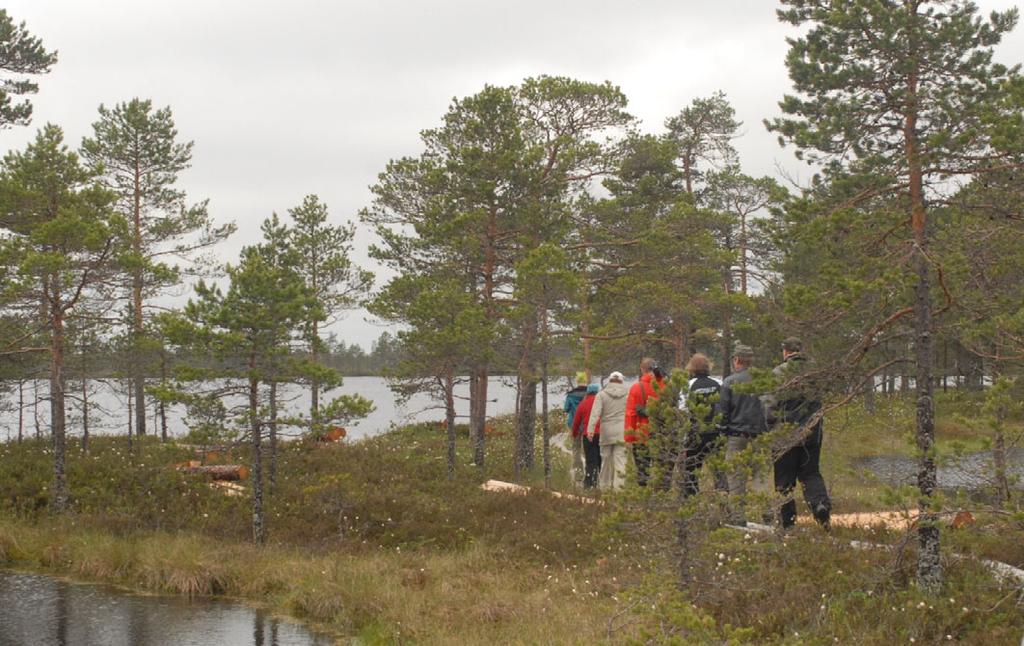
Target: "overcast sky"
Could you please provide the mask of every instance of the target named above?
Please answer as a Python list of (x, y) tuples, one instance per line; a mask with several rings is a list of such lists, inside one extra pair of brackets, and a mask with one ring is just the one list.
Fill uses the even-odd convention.
[[(219, 221), (235, 221), (240, 229), (219, 254), (228, 261), (259, 236), (259, 223), (273, 211), (283, 214), (311, 192), (320, 195), (336, 221), (356, 220), (358, 210), (369, 203), (369, 188), (389, 159), (420, 153), (419, 131), (438, 125), (452, 98), (474, 94), (486, 84), (509, 85), (538, 74), (563, 75), (594, 82), (611, 81), (622, 89), (646, 132), (661, 132), (664, 121), (695, 98), (723, 89), (745, 125), (737, 147), (747, 174), (806, 177), (807, 171), (766, 132), (760, 121), (777, 113), (777, 102), (790, 87), (783, 63), (791, 28), (778, 22), (772, 0), (643, 0), (634, 3), (600, 0), (526, 0), (495, 2), (485, 0), (267, 1), (259, 0), (7, 0), (7, 12), (60, 56), (51, 74), (40, 78), (32, 126), (0, 131), (0, 151), (22, 148), (47, 121), (61, 125), (73, 147), (89, 134), (100, 104), (112, 105), (135, 97), (152, 99), (157, 107), (170, 106), (182, 139), (195, 141), (193, 166), (180, 181), (192, 200), (209, 198), (212, 216)], [(335, 329), (344, 339), (368, 348), (383, 328), (354, 311)], [(1019, 27), (999, 49), (999, 61), (1012, 64), (1024, 60), (1024, 32)], [(373, 236), (359, 231), (357, 260), (375, 271), (364, 251)], [(979, 0), (984, 12), (1015, 6), (1012, 0)]]

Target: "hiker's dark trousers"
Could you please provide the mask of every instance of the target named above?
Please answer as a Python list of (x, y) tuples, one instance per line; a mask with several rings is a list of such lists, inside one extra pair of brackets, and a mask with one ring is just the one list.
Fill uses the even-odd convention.
[[(717, 433), (701, 433), (689, 438), (689, 442), (685, 449), (685, 456), (683, 462), (683, 496), (688, 497), (695, 495), (699, 492), (699, 471), (707, 457), (722, 446), (721, 435)], [(723, 484), (724, 474), (717, 471), (714, 473), (716, 490), (728, 490), (727, 484)]]
[(583, 483), (584, 488), (589, 489), (595, 487), (598, 481), (598, 475), (601, 469), (600, 435), (596, 435), (591, 441), (584, 435), (582, 439), (584, 452), (585, 466), (585, 475)]
[(787, 498), (780, 511), (782, 527), (789, 527), (796, 523), (797, 508), (793, 494), (797, 481), (801, 483), (805, 500), (818, 521), (827, 523), (828, 511), (832, 508), (825, 483), (819, 468), (821, 440), (790, 448), (774, 462), (774, 478), (776, 491)]

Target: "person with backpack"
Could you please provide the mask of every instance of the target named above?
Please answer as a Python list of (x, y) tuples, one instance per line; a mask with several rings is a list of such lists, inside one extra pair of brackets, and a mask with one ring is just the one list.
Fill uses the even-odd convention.
[(600, 423), (600, 440), (601, 466), (598, 478), (599, 487), (603, 492), (621, 488), (624, 483), (627, 445), (625, 441), (625, 418), (628, 390), (623, 383), (623, 374), (617, 371), (609, 375), (608, 382), (595, 398), (587, 425), (586, 438), (592, 440), (597, 436), (597, 428)]
[[(749, 345), (737, 344), (734, 349), (732, 360), (733, 372), (723, 382), (716, 410), (719, 420), (719, 429), (726, 437), (726, 457), (730, 467), (727, 475), (730, 495), (734, 500), (747, 494), (747, 482), (749, 473), (754, 493), (768, 493), (770, 489), (767, 473), (758, 463), (756, 455), (750, 469), (736, 467), (740, 454), (753, 445), (755, 439), (768, 431), (763, 405), (760, 398), (753, 393), (743, 392), (743, 385), (751, 383), (752, 377), (749, 370), (753, 364), (754, 354)], [(747, 520), (741, 509), (732, 509), (730, 521), (745, 527)]]
[[(575, 374), (575, 385), (567, 394), (564, 401), (563, 409), (566, 414), (566, 427), (571, 431), (577, 408), (586, 395), (587, 389), (588, 377), (586, 372), (580, 371)], [(572, 456), (570, 466), (570, 480), (574, 486), (580, 486), (584, 477), (584, 462), (582, 440), (582, 436), (572, 434)]]
[[(698, 473), (708, 456), (721, 446), (722, 435), (715, 424), (716, 406), (720, 396), (721, 384), (710, 376), (711, 366), (710, 361), (706, 355), (697, 352), (691, 357), (686, 369), (691, 378), (688, 385), (688, 396), (685, 401), (690, 414), (690, 428), (684, 440), (683, 475), (683, 497), (695, 496), (699, 491), (699, 480)], [(705, 411), (702, 417), (698, 417), (698, 411)], [(716, 473), (716, 486), (720, 474)]]
[[(826, 529), (830, 526), (831, 502), (819, 465), (822, 442), (823, 421), (818, 414), (822, 406), (819, 395), (809, 381), (807, 374), (810, 363), (804, 354), (801, 339), (790, 337), (782, 342), (783, 362), (772, 371), (780, 384), (781, 392), (763, 398), (768, 422), (774, 430), (791, 431), (791, 435), (785, 438), (786, 449), (774, 459), (774, 487), (785, 499), (780, 510), (780, 522), (783, 529), (795, 525), (797, 508), (793, 494), (797, 481), (801, 484), (805, 500), (816, 521)], [(807, 426), (814, 419), (813, 425)]]
[(625, 423), (625, 441), (631, 446), (637, 473), (638, 486), (646, 486), (649, 476), (652, 457), (648, 446), (649, 434), (649, 408), (652, 399), (656, 400), (664, 384), (664, 376), (654, 358), (644, 357), (640, 364), (640, 379), (630, 387), (626, 404)]
[(600, 421), (595, 425), (594, 438), (587, 438), (586, 433), (596, 396), (600, 389), (599, 384), (589, 384), (587, 388), (587, 394), (577, 407), (572, 425), (572, 434), (574, 438), (581, 437), (583, 448), (585, 467), (585, 472), (583, 482), (583, 489), (592, 489), (597, 485), (599, 472), (601, 467), (600, 430)]

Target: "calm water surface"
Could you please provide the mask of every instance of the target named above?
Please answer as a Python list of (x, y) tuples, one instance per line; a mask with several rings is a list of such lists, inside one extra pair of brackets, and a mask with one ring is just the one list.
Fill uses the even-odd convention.
[(329, 638), (314, 635), (299, 625), (268, 616), (256, 610), (223, 602), (125, 594), (108, 587), (74, 584), (44, 576), (0, 571), (0, 646), (180, 646), (203, 645), (228, 646), (326, 646), (332, 643)]
[[(991, 451), (965, 455), (958, 458), (951, 458), (939, 464), (937, 471), (937, 484), (940, 489), (972, 491), (993, 486), (994, 478), (993, 455)], [(888, 484), (897, 485), (915, 485), (917, 480), (918, 461), (913, 457), (884, 455), (860, 458), (856, 462), (857, 466), (870, 472)], [(1017, 489), (1024, 489), (1024, 449), (1016, 448), (1007, 450), (1007, 475), (1014, 481), (1011, 486)]]
[[(444, 418), (443, 409), (426, 395), (418, 395), (403, 403), (397, 402), (383, 377), (346, 377), (342, 387), (328, 392), (323, 397), (324, 401), (343, 394), (364, 396), (374, 402), (375, 410), (367, 418), (348, 424), (349, 438), (356, 439), (381, 433), (396, 425), (425, 421), (438, 421)], [(90, 385), (89, 425), (91, 434), (124, 434), (128, 426), (128, 401), (122, 383), (93, 381)], [(46, 437), (49, 433), (49, 405), (46, 380), (37, 380), (25, 384), (22, 390), (21, 423), (23, 436), (32, 437), (37, 429)], [(515, 409), (515, 395), (514, 380), (497, 377), (490, 380), (488, 399), (488, 416), (512, 413)], [(0, 392), (0, 439), (17, 438), (19, 420), (18, 409), (19, 395), (16, 384), (10, 384), (14, 388), (6, 393)], [(309, 391), (297, 385), (283, 385), (281, 389), (283, 414), (309, 412)], [(80, 385), (73, 383), (69, 385), (68, 412), (68, 434), (81, 437), (83, 425)], [(184, 406), (170, 406), (168, 410), (168, 433), (173, 436), (181, 436), (188, 432)], [(468, 383), (456, 387), (456, 410), (461, 422), (466, 421), (468, 414)], [(563, 379), (557, 383), (553, 381), (549, 391), (550, 405), (560, 408), (569, 382)], [(147, 416), (147, 432), (152, 435), (159, 427), (152, 407)], [(242, 395), (229, 403), (242, 406), (246, 401)], [(542, 400), (538, 392), (538, 409)]]

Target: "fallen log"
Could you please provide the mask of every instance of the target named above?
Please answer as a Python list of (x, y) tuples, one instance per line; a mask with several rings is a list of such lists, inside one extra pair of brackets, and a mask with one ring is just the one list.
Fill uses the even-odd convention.
[(227, 496), (242, 496), (246, 491), (245, 487), (234, 482), (222, 481), (215, 481), (208, 484), (210, 487), (222, 493)]
[[(491, 492), (502, 492), (523, 495), (530, 493), (531, 488), (526, 486), (492, 479), (487, 481), (481, 485), (481, 489)], [(543, 490), (552, 496), (558, 498), (562, 498), (588, 504), (604, 504), (599, 499), (564, 493), (558, 491), (548, 490)]]
[(184, 464), (177, 466), (178, 470), (187, 473), (192, 473), (206, 475), (212, 480), (219, 481), (236, 481), (248, 478), (249, 468), (243, 465), (206, 465)]

